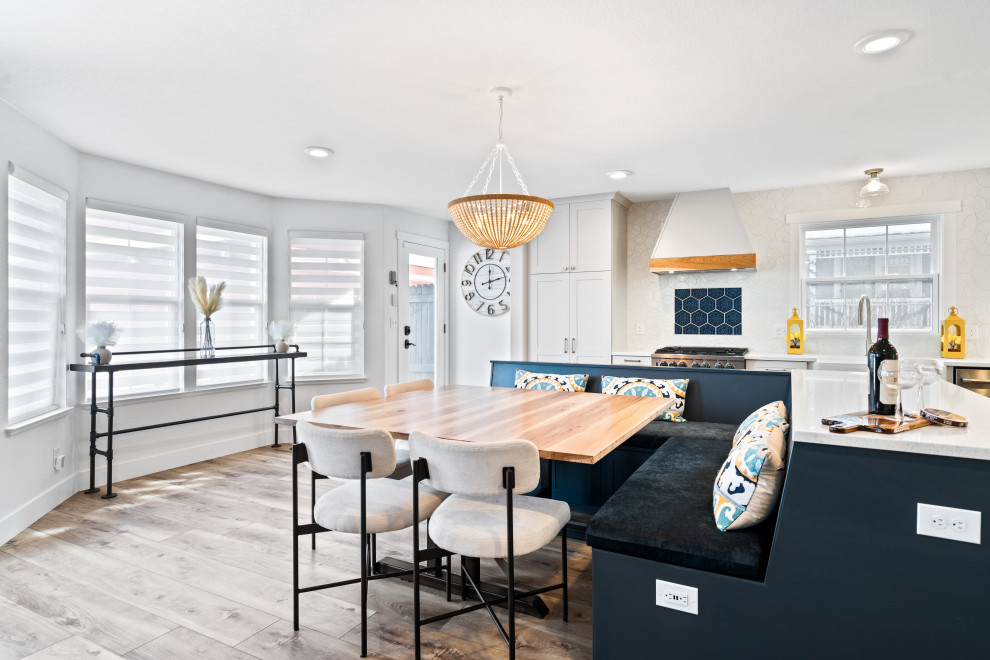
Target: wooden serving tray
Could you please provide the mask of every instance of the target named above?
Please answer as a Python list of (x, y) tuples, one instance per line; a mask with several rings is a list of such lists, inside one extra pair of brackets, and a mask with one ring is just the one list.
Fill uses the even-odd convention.
[(895, 434), (932, 424), (927, 419), (905, 415), (904, 419), (899, 424), (893, 416), (876, 415), (863, 411), (823, 419), (822, 423), (830, 427), (828, 431), (838, 433), (848, 433), (856, 431), (867, 431), (886, 434)]

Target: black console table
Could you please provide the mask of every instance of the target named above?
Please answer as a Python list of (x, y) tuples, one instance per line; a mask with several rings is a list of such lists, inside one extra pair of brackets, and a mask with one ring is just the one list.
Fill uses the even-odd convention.
[[(101, 364), (98, 355), (84, 353), (79, 356), (94, 359), (93, 363), (76, 363), (68, 365), (71, 372), (91, 373), (90, 438), (90, 486), (84, 493), (100, 492), (95, 484), (96, 455), (105, 456), (107, 463), (107, 481), (104, 499), (116, 497), (112, 489), (113, 439), (116, 435), (259, 412), (274, 411), (274, 418), (279, 416), (279, 392), (284, 389), (290, 390), (292, 412), (296, 412), (295, 391), (295, 360), (308, 355), (300, 351), (298, 345), (291, 345), (289, 352), (279, 353), (274, 345), (254, 345), (216, 348), (215, 351), (255, 349), (268, 349), (267, 352), (210, 357), (168, 357), (176, 354), (199, 353), (200, 348), (118, 352), (113, 356), (149, 355), (147, 360)], [(274, 394), (274, 404), (270, 406), (235, 411), (168, 422), (114, 430), (114, 376), (115, 372), (243, 362), (250, 361), (275, 361)], [(100, 372), (107, 374), (108, 383), (106, 406), (100, 409), (96, 400), (97, 376)], [(291, 367), (289, 385), (280, 384), (278, 364), (280, 360), (290, 360)], [(107, 417), (107, 431), (97, 432), (97, 416), (102, 413)], [(97, 440), (104, 437), (108, 440), (106, 450), (97, 450)], [(273, 447), (279, 447), (278, 424), (275, 424)]]

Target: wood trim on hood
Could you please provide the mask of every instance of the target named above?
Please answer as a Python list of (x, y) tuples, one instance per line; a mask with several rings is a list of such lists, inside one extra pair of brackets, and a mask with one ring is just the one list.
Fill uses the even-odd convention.
[(756, 269), (756, 253), (744, 253), (742, 254), (734, 254), (688, 257), (650, 259), (650, 270), (657, 273), (676, 271), (703, 271), (741, 269)]

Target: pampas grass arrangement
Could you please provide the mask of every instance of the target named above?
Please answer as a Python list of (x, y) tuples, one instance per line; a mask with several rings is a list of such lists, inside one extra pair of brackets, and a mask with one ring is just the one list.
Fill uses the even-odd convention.
[(222, 293), (226, 286), (225, 282), (221, 282), (212, 286), (208, 287), (205, 278), (201, 276), (189, 278), (188, 283), (188, 289), (194, 304), (199, 312), (207, 319), (210, 319), (213, 314), (222, 308)]
[(112, 346), (116, 344), (122, 332), (118, 325), (112, 322), (106, 321), (95, 321), (87, 325), (85, 334), (89, 343), (97, 347), (101, 347)]
[(292, 337), (295, 330), (295, 326), (294, 322), (287, 320), (274, 320), (269, 323), (268, 331), (271, 337), (277, 341), (285, 341)]

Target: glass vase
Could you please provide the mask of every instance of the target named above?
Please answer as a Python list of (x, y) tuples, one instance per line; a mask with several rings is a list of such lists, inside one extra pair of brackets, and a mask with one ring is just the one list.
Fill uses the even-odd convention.
[(203, 358), (210, 358), (215, 357), (215, 340), (216, 334), (215, 329), (215, 325), (210, 317), (205, 317), (200, 326), (200, 356)]

